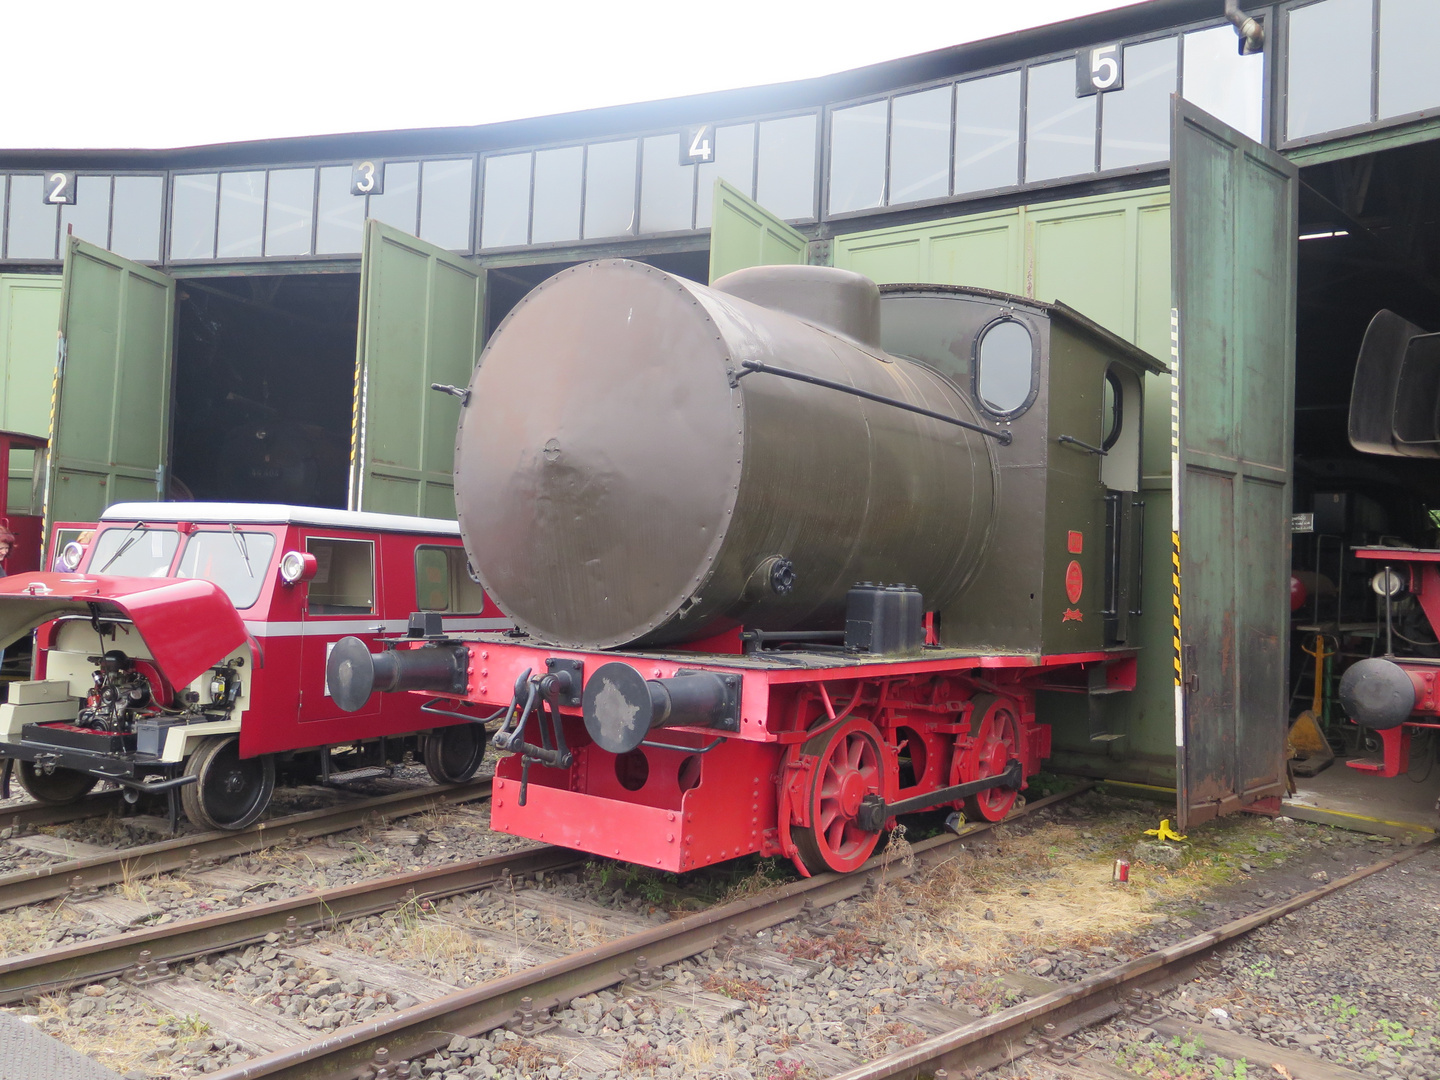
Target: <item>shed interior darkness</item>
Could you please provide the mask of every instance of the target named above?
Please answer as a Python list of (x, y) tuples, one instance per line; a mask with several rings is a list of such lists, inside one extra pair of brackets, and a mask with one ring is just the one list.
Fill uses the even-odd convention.
[[(564, 262), (540, 263), (488, 269), (487, 275), (487, 333), (492, 332), (529, 291), (551, 276), (571, 266), (578, 265), (582, 259)], [(703, 284), (708, 283), (709, 251), (707, 247), (700, 250), (650, 254), (633, 258), (663, 270)]]

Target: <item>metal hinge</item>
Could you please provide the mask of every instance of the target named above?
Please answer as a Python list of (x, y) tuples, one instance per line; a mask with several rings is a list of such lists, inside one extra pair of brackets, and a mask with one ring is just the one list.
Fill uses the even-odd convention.
[(1193, 693), (1198, 691), (1199, 681), (1194, 645), (1184, 645), (1182, 651), (1183, 683), (1187, 691)]

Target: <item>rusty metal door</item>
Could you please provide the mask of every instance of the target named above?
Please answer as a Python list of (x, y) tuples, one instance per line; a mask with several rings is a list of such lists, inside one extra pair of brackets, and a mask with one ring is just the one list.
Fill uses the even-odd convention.
[(1177, 374), (1178, 401), (1172, 397), (1172, 451), (1175, 563), (1177, 809), (1181, 829), (1283, 793), (1288, 615), (1289, 530), (1296, 303), (1297, 167), (1176, 96), (1172, 124), (1172, 364)]
[(716, 178), (710, 247), (709, 278), (711, 282), (733, 271), (757, 265), (806, 264), (808, 257), (808, 242), (804, 236), (722, 179)]

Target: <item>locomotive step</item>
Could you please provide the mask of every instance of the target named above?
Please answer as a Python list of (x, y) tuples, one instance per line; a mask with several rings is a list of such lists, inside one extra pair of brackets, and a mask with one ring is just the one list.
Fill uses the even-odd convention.
[(392, 776), (392, 770), (384, 767), (373, 766), (360, 768), (339, 772), (331, 772), (325, 780), (331, 786), (364, 780)]

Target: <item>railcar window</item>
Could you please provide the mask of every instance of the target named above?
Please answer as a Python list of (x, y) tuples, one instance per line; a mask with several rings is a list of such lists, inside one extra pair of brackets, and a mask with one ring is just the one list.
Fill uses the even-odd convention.
[(1183, 38), (1183, 97), (1258, 142), (1262, 136), (1264, 104), (1263, 86), (1265, 57), (1270, 51), (1243, 56), (1238, 53), (1233, 27), (1223, 26), (1185, 34)]
[(1384, 0), (1380, 7), (1379, 40), (1379, 116), (1383, 119), (1440, 106), (1440, 66), (1434, 62), (1435, 43), (1440, 40), (1440, 5), (1431, 0)]
[(308, 612), (313, 615), (370, 614), (374, 609), (375, 586), (374, 581), (374, 546), (371, 542), (313, 537), (306, 540), (306, 550), (317, 557), (317, 572), (308, 585)]
[(1112, 448), (1120, 436), (1123, 419), (1124, 402), (1122, 388), (1118, 377), (1113, 370), (1107, 370), (1102, 392), (1102, 437), (1101, 448), (1108, 451)]
[(104, 248), (108, 247), (110, 188), (111, 181), (109, 176), (81, 176), (76, 178), (76, 204), (62, 206), (60, 216), (60, 234), (65, 235), (68, 227), (78, 237)]
[(952, 92), (948, 86), (922, 92), (898, 96), (892, 102), (892, 125), (890, 143), (890, 175), (888, 201), (890, 205), (944, 197), (949, 194), (949, 165)]
[(58, 207), (45, 205), (42, 200), (43, 178), (38, 175), (13, 175), (10, 180), (8, 233), (6, 255), (10, 259), (53, 259), (57, 257)]
[(755, 157), (756, 125), (752, 123), (717, 128), (715, 161), (697, 166), (699, 198), (696, 207), (696, 229), (710, 228), (713, 209), (713, 195), (715, 178), (722, 178), (750, 197), (754, 197), (755, 181), (754, 173)]
[(583, 230), (586, 239), (626, 235), (634, 232), (637, 141), (631, 140), (591, 144), (587, 147)]
[(419, 179), (419, 162), (405, 162), (386, 162), (384, 173), (384, 191), (380, 194), (372, 194), (367, 197), (366, 215), (414, 235), (417, 231)]
[(351, 166), (322, 167), (319, 171), (318, 217), (316, 233), (316, 254), (346, 254), (359, 252), (362, 245), (365, 200), (354, 196), (350, 192)]
[(221, 173), (220, 178), (220, 198), (216, 253), (219, 258), (257, 256), (262, 253), (262, 231), (264, 216), (265, 173), (261, 171)]
[(954, 190), (956, 194), (1013, 186), (1019, 182), (1019, 150), (1021, 75), (1019, 70), (961, 83), (956, 86), (956, 129), (954, 159)]
[(218, 173), (182, 175), (175, 177), (172, 196), (170, 258), (175, 259), (207, 259), (215, 257), (215, 221), (218, 184)]
[(179, 541), (179, 535), (173, 528), (159, 527), (146, 527), (136, 528), (132, 525), (116, 525), (104, 529), (96, 539), (94, 552), (88, 565), (89, 573), (136, 577), (163, 577), (168, 573)]
[(200, 578), (213, 582), (224, 590), (236, 608), (241, 610), (251, 607), (257, 600), (269, 574), (270, 562), (275, 550), (275, 537), (268, 532), (198, 531), (189, 537), (174, 575), (183, 578)]
[(692, 226), (696, 166), (679, 164), (680, 138), (678, 133), (644, 138), (642, 148), (640, 232), (653, 233), (689, 230)]
[(532, 230), (531, 243), (541, 243), (578, 240), (580, 233), (583, 146), (536, 151), (534, 165)]
[(160, 239), (164, 180), (157, 176), (117, 176), (114, 183), (110, 249), (123, 257), (144, 262), (158, 262), (160, 258)]
[(481, 236), (481, 248), (520, 246), (528, 242), (531, 186), (531, 154), (527, 153), (489, 157), (485, 160)]
[(1033, 67), (1028, 68), (1025, 182), (1041, 181), (1094, 171), (1094, 163), (1097, 95), (1077, 98), (1075, 92), (1075, 64), (1072, 59)]
[(1371, 63), (1373, 0), (1324, 0), (1289, 12), (1289, 39), (1286, 136), (1291, 139), (1363, 124), (1371, 119)]
[(315, 169), (288, 169), (270, 171), (265, 224), (265, 255), (270, 256), (290, 256), (310, 254), (315, 188)]
[(466, 554), (462, 547), (421, 545), (415, 549), (417, 606), (419, 610), (474, 613), (482, 612), (484, 605), (484, 593), (480, 586), (471, 579), (467, 570)]
[(1123, 54), (1125, 77), (1123, 89), (1105, 93), (1101, 116), (1101, 169), (1112, 169), (1168, 160), (1170, 149), (1170, 97), (1176, 88), (1177, 66), (1177, 43), (1174, 37), (1125, 47)]
[(759, 125), (756, 200), (780, 218), (790, 220), (813, 218), (815, 214), (816, 115), (809, 114), (764, 122)]
[(467, 159), (424, 161), (422, 169), (419, 238), (451, 251), (469, 251), (471, 244), (472, 214), (473, 199), (472, 194), (474, 161)]
[(833, 214), (881, 206), (884, 202), (886, 161), (888, 102), (882, 100), (834, 111), (831, 118), (831, 150), (829, 212)]
[(1034, 375), (1034, 343), (1028, 328), (1014, 319), (1001, 319), (983, 331), (977, 343), (976, 397), (987, 410), (997, 415), (1010, 415), (1022, 408), (1030, 397)]

